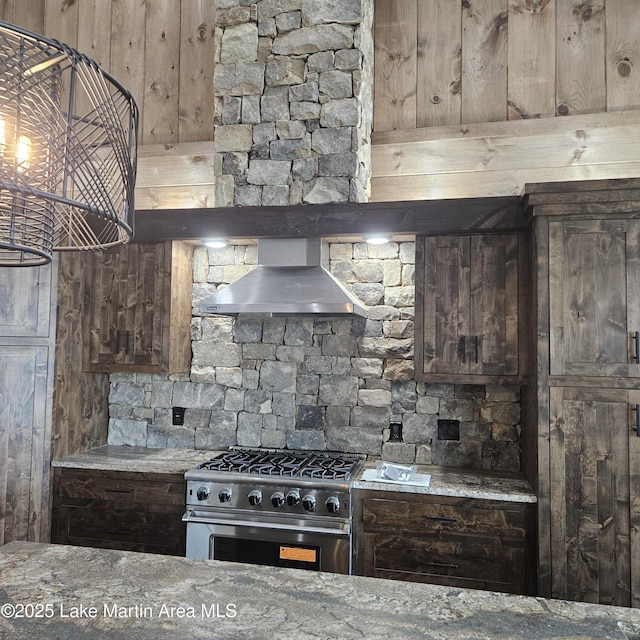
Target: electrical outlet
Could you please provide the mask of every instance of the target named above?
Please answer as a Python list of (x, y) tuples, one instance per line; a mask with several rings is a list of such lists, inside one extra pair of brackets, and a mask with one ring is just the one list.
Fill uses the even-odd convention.
[(185, 412), (185, 408), (181, 407), (172, 407), (172, 424), (179, 426), (184, 425)]
[(460, 440), (460, 429), (459, 431), (460, 424), (459, 420), (445, 419), (438, 419), (437, 423), (438, 429), (438, 440)]

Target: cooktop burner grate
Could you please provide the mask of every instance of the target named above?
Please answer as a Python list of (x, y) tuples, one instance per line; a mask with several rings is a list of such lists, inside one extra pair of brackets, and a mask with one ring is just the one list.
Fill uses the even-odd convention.
[(198, 468), (212, 471), (253, 474), (266, 476), (297, 477), (338, 480), (347, 480), (352, 472), (359, 464), (363, 460), (363, 456), (333, 452), (301, 451), (241, 448), (232, 448), (201, 464)]

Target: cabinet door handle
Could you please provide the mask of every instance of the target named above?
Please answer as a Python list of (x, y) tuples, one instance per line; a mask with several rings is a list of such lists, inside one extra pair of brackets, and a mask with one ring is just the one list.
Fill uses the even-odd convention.
[(425, 516), (425, 519), (430, 521), (451, 522), (457, 522), (457, 518), (453, 517), (441, 516)]
[(425, 564), (428, 566), (450, 569), (458, 569), (459, 565), (451, 563), (428, 562), (427, 562)]
[(640, 331), (636, 331), (634, 336), (635, 348), (635, 352), (634, 356), (637, 363), (640, 363)]
[(464, 335), (460, 337), (459, 348), (459, 354), (462, 363), (466, 363), (467, 338)]
[(125, 352), (128, 355), (131, 351), (130, 347), (131, 337), (131, 333), (132, 332), (128, 331), (126, 333)]
[(117, 330), (116, 333), (116, 345), (115, 352), (118, 353), (120, 352), (120, 338), (121, 334), (120, 330)]
[(640, 438), (640, 404), (636, 404), (636, 422), (635, 426), (636, 436)]
[(480, 338), (477, 334), (475, 337), (474, 335), (475, 353), (475, 363), (477, 364), (479, 361), (479, 356)]

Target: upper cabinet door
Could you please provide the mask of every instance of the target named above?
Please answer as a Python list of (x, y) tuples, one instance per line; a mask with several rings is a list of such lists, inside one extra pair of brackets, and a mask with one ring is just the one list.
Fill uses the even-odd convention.
[(85, 369), (93, 371), (179, 372), (188, 370), (190, 361), (191, 282), (192, 278), (191, 263), (192, 248), (185, 243), (168, 243), (156, 244), (131, 244), (94, 255), (86, 275), (85, 288), (87, 299), (87, 343), (85, 351)]
[(422, 380), (473, 382), (488, 382), (501, 378), (517, 379), (519, 372), (520, 247), (518, 234), (428, 237), (417, 238), (416, 300), (416, 375)]
[(40, 267), (0, 267), (0, 337), (28, 337), (38, 338), (49, 336), (50, 327), (51, 291), (52, 266), (51, 264)]
[(640, 345), (636, 335), (640, 330), (640, 222), (636, 220), (552, 221), (549, 226), (549, 257), (550, 361), (550, 374), (555, 375), (610, 376), (635, 377), (640, 375), (638, 360)]
[(424, 294), (416, 296), (416, 305), (420, 304), (423, 315), (423, 372), (437, 374), (467, 374), (469, 370), (469, 363), (467, 355), (467, 342), (470, 331), (470, 238), (466, 236), (449, 236), (447, 237), (425, 237), (423, 246), (424, 267), (421, 271), (422, 282), (417, 282), (418, 289)]
[(471, 273), (471, 317), (469, 353), (470, 373), (484, 375), (517, 376), (519, 363), (518, 345), (519, 279), (519, 250), (518, 235), (493, 235), (472, 236), (471, 243), (472, 266)]

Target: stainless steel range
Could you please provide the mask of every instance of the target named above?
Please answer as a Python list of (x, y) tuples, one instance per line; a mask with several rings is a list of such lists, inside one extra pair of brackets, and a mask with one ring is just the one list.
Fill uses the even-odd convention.
[(232, 561), (301, 568), (347, 574), (351, 572), (351, 483), (366, 456), (333, 452), (233, 447), (184, 474), (187, 483), (185, 520), (187, 524), (187, 557)]

